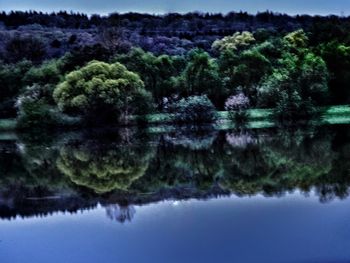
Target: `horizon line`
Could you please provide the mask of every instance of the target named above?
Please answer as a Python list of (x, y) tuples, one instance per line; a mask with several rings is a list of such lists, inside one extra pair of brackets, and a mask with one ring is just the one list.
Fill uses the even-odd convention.
[(174, 11), (150, 12), (144, 11), (146, 12), (134, 11), (113, 11), (106, 13), (102, 12), (98, 13), (90, 13), (81, 11), (71, 10), (64, 9), (60, 10), (44, 11), (36, 9), (30, 9), (22, 10), (18, 9), (8, 10), (1, 10), (0, 8), (0, 13), (6, 13), (7, 15), (13, 12), (21, 12), (26, 13), (35, 12), (45, 14), (56, 14), (60, 12), (66, 12), (70, 14), (77, 14), (86, 15), (90, 17), (94, 15), (98, 15), (103, 17), (107, 17), (114, 14), (132, 14), (130, 13), (136, 14), (158, 16), (165, 16), (171, 14), (177, 14), (181, 15), (192, 14), (203, 14), (216, 15), (220, 14), (226, 16), (231, 13), (246, 13), (253, 16), (263, 13), (270, 13), (278, 15), (286, 15), (292, 17), (300, 16), (321, 17), (329, 17), (334, 16), (342, 18), (346, 17), (350, 17), (350, 15), (345, 15), (344, 11), (339, 14), (331, 13), (326, 14), (322, 14), (314, 13), (315, 14), (307, 13), (292, 13), (275, 11), (267, 9), (265, 11), (261, 11), (251, 12), (242, 10), (236, 11), (234, 10), (226, 12), (217, 12), (203, 11), (197, 10), (180, 12)]

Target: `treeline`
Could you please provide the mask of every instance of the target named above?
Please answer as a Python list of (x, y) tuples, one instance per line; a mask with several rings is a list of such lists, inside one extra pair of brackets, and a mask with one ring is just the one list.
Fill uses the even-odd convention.
[[(155, 15), (131, 13), (123, 14), (114, 13), (107, 16), (93, 15), (89, 17), (85, 14), (61, 12), (48, 14), (33, 11), (29, 12), (14, 11), (9, 13), (0, 12), (0, 59), (10, 62), (16, 62), (22, 58), (34, 59), (37, 63), (47, 59), (59, 57), (70, 51), (81, 49), (86, 46), (100, 45), (112, 52), (127, 52), (131, 47), (136, 46), (156, 54), (182, 55), (194, 48), (201, 48), (210, 53), (212, 43), (219, 38), (239, 32), (245, 31), (254, 32), (260, 29), (264, 29), (275, 36), (280, 36), (298, 29), (308, 32), (311, 46), (316, 46), (322, 42), (333, 41), (338, 41), (349, 44), (350, 17), (324, 16), (291, 16), (269, 12), (265, 12), (254, 15), (243, 12), (232, 12), (225, 15), (221, 14), (207, 14), (199, 13)], [(30, 56), (28, 52), (31, 48), (35, 50), (40, 50), (39, 54)], [(25, 43), (29, 43), (27, 49)]]
[[(318, 23), (341, 23), (350, 22), (350, 17), (341, 17), (333, 15), (327, 16), (322, 16), (300, 15), (292, 16), (285, 14), (268, 11), (264, 12), (259, 12), (255, 15), (243, 11), (237, 12), (230, 12), (226, 14), (218, 13), (212, 13), (192, 12), (184, 14), (176, 13), (170, 13), (162, 15), (156, 15), (141, 13), (112, 13), (107, 16), (103, 16), (96, 14), (89, 16), (85, 14), (63, 11), (58, 12), (46, 13), (35, 11), (12, 11), (8, 13), (4, 12), (0, 12), (0, 21), (8, 28), (15, 28), (23, 25), (38, 24), (48, 27), (84, 29), (93, 27), (104, 26), (122, 26), (129, 27), (141, 24), (150, 31), (156, 29), (164, 28), (185, 31), (194, 31), (199, 29), (204, 31), (210, 29), (219, 31), (233, 28), (238, 25), (243, 26), (247, 23), (252, 27), (258, 26), (262, 24), (270, 24), (285, 30), (294, 26), (311, 26)], [(183, 24), (188, 24), (184, 29)], [(167, 29), (167, 33), (172, 32)], [(236, 25), (231, 24), (236, 22)]]
[(277, 117), (282, 120), (291, 120), (308, 118), (314, 115), (318, 106), (350, 103), (350, 95), (348, 85), (350, 78), (350, 47), (335, 41), (323, 43), (316, 47), (312, 47), (307, 33), (302, 30), (298, 30), (279, 37), (264, 31), (238, 33), (213, 41), (211, 54), (196, 47), (182, 56), (156, 55), (138, 48), (132, 48), (126, 53), (112, 53), (102, 47), (86, 47), (82, 50), (69, 53), (58, 59), (53, 59), (38, 65), (28, 59), (12, 64), (1, 63), (0, 68), (2, 117), (12, 117), (17, 115), (24, 128), (39, 125), (53, 125), (65, 114), (69, 116), (78, 116), (90, 125), (100, 124), (127, 123), (129, 116), (157, 112), (167, 112), (177, 114), (181, 122), (210, 121), (215, 120), (215, 110), (239, 111), (246, 108), (274, 108)]
[[(167, 112), (174, 114), (178, 122), (207, 122), (216, 120), (216, 110), (229, 110), (232, 118), (241, 121), (245, 119), (244, 108), (273, 108), (277, 119), (287, 121), (314, 117), (319, 106), (350, 103), (350, 56), (349, 19), (340, 17), (289, 16), (267, 12), (254, 16), (244, 13), (232, 13), (225, 15), (192, 13), (183, 15), (173, 14), (158, 16), (139, 14), (112, 14), (106, 17), (69, 14), (65, 12), (46, 14), (31, 12), (14, 12), (7, 14), (2, 12), (0, 19), (4, 25), (0, 42), (0, 96), (0, 118), (12, 118), (17, 117), (22, 128), (37, 126), (55, 126), (59, 123), (76, 123), (78, 119), (89, 125), (128, 123), (130, 115), (143, 115), (149, 113)], [(46, 24), (59, 18), (71, 22), (72, 26)], [(175, 25), (185, 33), (193, 32), (194, 37), (179, 36), (179, 30), (171, 29), (171, 25)], [(87, 21), (85, 25), (73, 26), (78, 21)], [(157, 29), (152, 33), (152, 27), (147, 24), (151, 23)], [(190, 29), (192, 23), (198, 25)]]

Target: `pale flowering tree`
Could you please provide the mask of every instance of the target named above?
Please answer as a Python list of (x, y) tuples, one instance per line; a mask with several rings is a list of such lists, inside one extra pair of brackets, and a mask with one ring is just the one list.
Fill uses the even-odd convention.
[(248, 108), (249, 106), (249, 98), (246, 96), (241, 92), (236, 95), (233, 95), (228, 98), (225, 103), (225, 110), (229, 111), (229, 115), (230, 119), (234, 120), (237, 122), (241, 122), (245, 120), (247, 116), (244, 110)]
[(249, 104), (249, 98), (246, 96), (241, 92), (236, 95), (231, 96), (226, 100), (225, 105), (225, 109), (228, 111), (239, 110), (248, 108)]

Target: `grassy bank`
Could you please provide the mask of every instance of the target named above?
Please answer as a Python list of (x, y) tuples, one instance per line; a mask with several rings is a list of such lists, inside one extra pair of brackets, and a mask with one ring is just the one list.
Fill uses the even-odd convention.
[[(337, 106), (321, 107), (318, 109), (320, 116), (321, 116), (319, 120), (314, 121), (318, 123), (331, 124), (335, 124), (350, 123), (350, 105), (339, 105)], [(273, 109), (247, 109), (248, 122), (247, 126), (253, 128), (270, 127), (274, 126), (273, 115)], [(175, 114), (161, 113), (155, 114), (149, 114), (141, 116), (131, 116), (130, 121), (135, 124), (139, 121), (149, 124), (153, 126), (165, 124), (169, 124), (174, 123), (175, 119)], [(223, 129), (228, 129), (235, 126), (229, 118), (227, 111), (218, 111), (218, 120), (217, 124), (218, 128)], [(0, 131), (10, 131), (16, 129), (16, 119), (0, 119)]]
[[(320, 107), (318, 110), (321, 117), (321, 121), (350, 121), (350, 105), (340, 105), (338, 106)], [(145, 122), (151, 124), (158, 124), (171, 123), (175, 121), (175, 114), (159, 113), (157, 114), (150, 114), (142, 116), (134, 116), (130, 119), (134, 121), (138, 119)], [(248, 122), (273, 122), (273, 109), (247, 109)], [(229, 118), (229, 111), (218, 111), (218, 122), (220, 123), (231, 122)]]
[(5, 131), (14, 130), (16, 127), (16, 120), (14, 119), (0, 119), (0, 131)]
[(325, 107), (320, 109), (321, 118), (321, 122), (331, 124), (333, 124), (350, 123), (350, 105), (339, 105), (341, 106), (337, 106)]

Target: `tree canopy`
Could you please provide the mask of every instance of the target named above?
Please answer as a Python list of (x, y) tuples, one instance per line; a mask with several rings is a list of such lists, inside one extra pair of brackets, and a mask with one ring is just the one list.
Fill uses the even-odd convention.
[(64, 81), (57, 86), (53, 93), (54, 98), (59, 108), (63, 111), (77, 113), (90, 118), (99, 119), (104, 118), (103, 114), (108, 114), (106, 117), (117, 120), (125, 120), (127, 116), (135, 112), (143, 106), (151, 101), (151, 95), (144, 88), (144, 84), (137, 74), (127, 70), (123, 65), (119, 63), (109, 64), (104, 62), (92, 61), (82, 68), (74, 71), (66, 75)]

